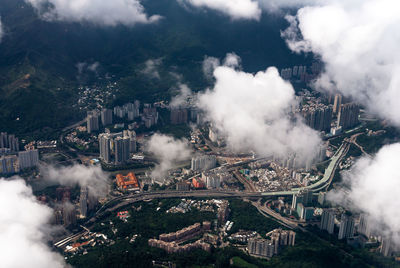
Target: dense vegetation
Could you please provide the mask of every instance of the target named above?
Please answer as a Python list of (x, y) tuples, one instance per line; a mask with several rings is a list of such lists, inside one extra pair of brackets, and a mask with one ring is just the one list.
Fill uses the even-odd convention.
[[(113, 215), (103, 221), (106, 225), (97, 224), (94, 230), (103, 232), (117, 242), (111, 246), (99, 246), (89, 250), (88, 254), (69, 258), (68, 262), (77, 267), (149, 267), (153, 260), (166, 262), (171, 261), (179, 267), (227, 267), (232, 263), (234, 267), (394, 267), (394, 262), (371, 253), (364, 249), (355, 249), (316, 228), (312, 228), (311, 232), (297, 232), (295, 247), (287, 247), (277, 256), (268, 261), (251, 257), (242, 251), (232, 247), (228, 247), (221, 249), (215, 249), (210, 253), (201, 250), (197, 250), (184, 254), (167, 254), (165, 251), (147, 246), (147, 239), (156, 236), (161, 233), (175, 231), (190, 224), (207, 219), (211, 220), (215, 218), (215, 214), (204, 213), (194, 210), (185, 214), (166, 214), (165, 210), (174, 205), (178, 204), (180, 200), (173, 199), (169, 200), (154, 200), (150, 202), (142, 202), (134, 204), (134, 208), (128, 206), (131, 216), (126, 224)], [(261, 215), (249, 203), (235, 199), (230, 200), (231, 217), (238, 229), (258, 230), (262, 234), (280, 226), (279, 224)], [(115, 236), (110, 230), (110, 226), (106, 223), (111, 220), (118, 231)], [(134, 234), (141, 234), (134, 243), (129, 243), (129, 238)], [(141, 206), (140, 212), (135, 210)]]
[(268, 232), (276, 228), (282, 227), (277, 222), (271, 219), (265, 217), (258, 212), (256, 208), (249, 203), (238, 199), (230, 200), (230, 207), (231, 211), (230, 220), (234, 222), (234, 224), (231, 230), (231, 233), (235, 233), (241, 229), (244, 230), (254, 230), (263, 236)]
[[(264, 15), (260, 22), (240, 21), (231, 21), (224, 16), (210, 11), (185, 9), (175, 0), (156, 1), (152, 0), (142, 1), (148, 14), (159, 14), (164, 17), (159, 23), (148, 25), (101, 27), (86, 23), (48, 22), (39, 19), (32, 8), (22, 0), (1, 0), (0, 12), (6, 33), (0, 44), (0, 122), (4, 130), (15, 133), (30, 133), (38, 130), (51, 132), (83, 117), (71, 104), (76, 103), (79, 84), (89, 85), (107, 83), (98, 79), (108, 73), (118, 82), (120, 90), (115, 101), (116, 105), (138, 97), (145, 102), (167, 97), (175, 93), (178, 80), (187, 83), (194, 90), (201, 90), (212, 83), (202, 75), (202, 61), (206, 55), (221, 58), (228, 52), (234, 52), (241, 56), (244, 70), (254, 72), (271, 66), (284, 67), (296, 64), (308, 64), (304, 57), (291, 53), (280, 36), (280, 30), (287, 27), (287, 23), (281, 16)], [(159, 59), (160, 63), (157, 69), (160, 79), (143, 73), (147, 59)], [(76, 66), (78, 62), (101, 63), (96, 75), (88, 71), (78, 76), (78, 70)], [(177, 74), (181, 77), (177, 80)]]

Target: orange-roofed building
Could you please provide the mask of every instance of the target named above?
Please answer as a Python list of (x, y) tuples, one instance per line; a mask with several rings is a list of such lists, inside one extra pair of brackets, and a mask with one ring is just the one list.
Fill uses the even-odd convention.
[(194, 178), (192, 181), (192, 183), (195, 189), (201, 189), (205, 188), (205, 185), (203, 181), (199, 179)]
[(139, 190), (139, 184), (138, 180), (133, 172), (131, 172), (124, 176), (122, 174), (118, 174), (116, 177), (116, 182), (118, 187), (122, 190)]
[(77, 248), (83, 246), (88, 245), (90, 241), (86, 241), (81, 243), (77, 242), (73, 244), (72, 245), (73, 248)]

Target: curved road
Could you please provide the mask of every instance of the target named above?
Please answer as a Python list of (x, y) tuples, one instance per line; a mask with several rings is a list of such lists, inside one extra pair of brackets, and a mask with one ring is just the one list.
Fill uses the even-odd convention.
[[(114, 198), (110, 200), (106, 203), (96, 212), (94, 216), (87, 221), (83, 227), (86, 230), (75, 234), (73, 234), (55, 243), (54, 246), (59, 247), (63, 247), (71, 241), (87, 233), (97, 220), (102, 217), (105, 213), (114, 211), (127, 205), (137, 202), (149, 199), (166, 198), (182, 198), (193, 197), (216, 198), (249, 198), (253, 197), (257, 198), (264, 197), (285, 196), (289, 196), (299, 192), (300, 190), (307, 189), (316, 192), (329, 187), (335, 174), (336, 169), (343, 158), (347, 153), (351, 143), (354, 139), (353, 135), (349, 140), (345, 140), (332, 158), (330, 163), (325, 172), (324, 176), (321, 180), (314, 184), (306, 187), (294, 188), (288, 191), (270, 192), (242, 192), (214, 190), (186, 191), (172, 191), (152, 192), (126, 195)], [(277, 217), (276, 215), (271, 215), (270, 211), (265, 211), (265, 209), (256, 205), (257, 209), (275, 218), (289, 227), (295, 228), (296, 224), (281, 217)], [(246, 162), (256, 161), (256, 159), (232, 165), (232, 167), (242, 164)]]

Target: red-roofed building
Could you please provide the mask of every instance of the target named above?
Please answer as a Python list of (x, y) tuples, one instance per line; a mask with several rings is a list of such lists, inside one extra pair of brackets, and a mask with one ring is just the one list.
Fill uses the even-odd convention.
[(204, 182), (200, 179), (198, 179), (194, 178), (192, 181), (193, 187), (196, 189), (204, 189), (205, 187), (205, 186)]
[(138, 180), (133, 172), (131, 172), (124, 176), (122, 174), (118, 174), (116, 177), (116, 182), (118, 186), (121, 190), (138, 190), (140, 189)]
[(121, 211), (117, 213), (117, 217), (122, 220), (124, 220), (128, 218), (129, 216), (129, 212), (127, 211)]

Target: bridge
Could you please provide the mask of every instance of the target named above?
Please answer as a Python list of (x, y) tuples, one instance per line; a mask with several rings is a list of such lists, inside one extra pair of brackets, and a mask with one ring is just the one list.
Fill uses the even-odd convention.
[[(95, 222), (107, 213), (112, 212), (125, 206), (141, 201), (152, 199), (179, 198), (258, 198), (267, 197), (290, 196), (299, 192), (299, 191), (307, 189), (313, 192), (317, 192), (328, 188), (332, 181), (336, 170), (340, 162), (347, 153), (350, 147), (350, 145), (355, 135), (353, 135), (350, 139), (344, 141), (331, 159), (329, 165), (326, 169), (323, 178), (314, 184), (306, 187), (295, 188), (286, 191), (266, 192), (248, 192), (236, 191), (214, 190), (179, 191), (163, 191), (142, 193), (125, 195), (113, 198), (107, 202), (96, 212), (94, 216), (87, 221), (82, 228), (85, 230), (71, 235), (55, 243), (54, 246), (60, 248), (66, 246), (67, 244), (83, 235), (87, 234), (93, 226)], [(290, 221), (286, 221), (283, 217), (277, 220), (290, 228), (296, 228), (298, 224), (294, 224)], [(225, 165), (225, 167), (232, 168), (251, 162), (259, 160), (257, 159), (254, 159), (237, 163), (230, 165)], [(267, 211), (259, 206), (256, 206), (259, 211), (273, 217), (276, 215), (271, 215), (270, 211)]]

